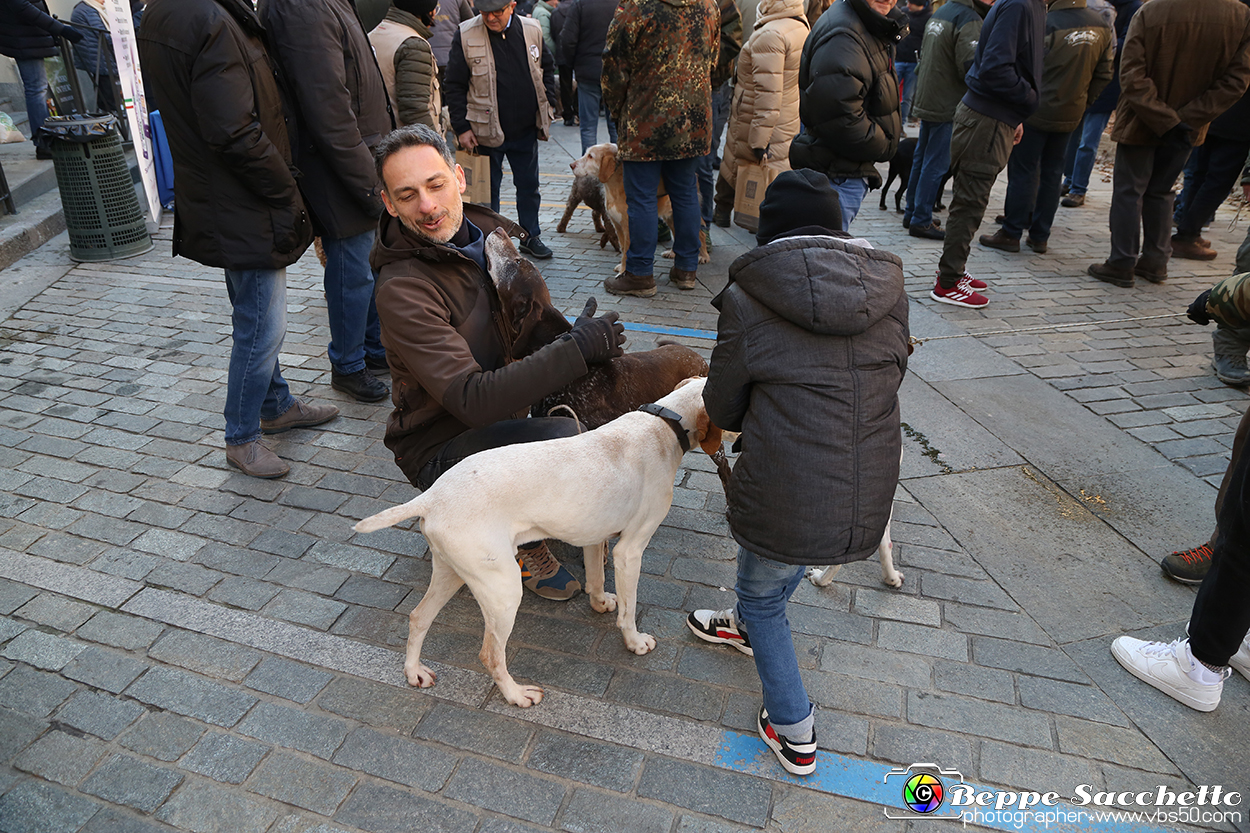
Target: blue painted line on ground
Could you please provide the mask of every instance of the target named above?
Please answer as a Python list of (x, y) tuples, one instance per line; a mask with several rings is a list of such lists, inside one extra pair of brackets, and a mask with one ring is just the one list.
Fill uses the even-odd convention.
[[(942, 805), (933, 816), (910, 812), (902, 802), (902, 790), (906, 777), (896, 771), (902, 768), (854, 758), (823, 750), (819, 752), (816, 772), (806, 777), (792, 776), (781, 768), (772, 752), (757, 736), (725, 731), (714, 765), (724, 769), (783, 782), (833, 795), (881, 805), (883, 816), (920, 821), (939, 821), (944, 814), (948, 821), (961, 821), (956, 814), (963, 809)], [(1084, 808), (1061, 802), (1054, 807), (1033, 808), (1037, 813), (1018, 816), (983, 817), (968, 821), (972, 826), (1018, 833), (1145, 833), (1175, 833), (1176, 827), (1156, 827), (1142, 822), (1095, 819), (1094, 813), (1116, 808)], [(1007, 792), (1007, 790), (962, 781), (976, 792)], [(961, 782), (952, 776), (943, 780), (947, 790)], [(1054, 820), (1047, 820), (1039, 814), (1047, 812), (1054, 813)], [(948, 828), (952, 833), (961, 828), (952, 826)], [(896, 774), (885, 780), (893, 768)], [(981, 808), (984, 813), (992, 812), (991, 808)], [(934, 830), (945, 829), (939, 824)]]
[[(656, 325), (624, 323), (624, 328), (628, 331), (634, 331), (693, 338), (705, 339), (715, 341), (718, 334), (714, 331), (690, 328), (668, 327)], [(575, 321), (575, 316), (568, 315), (564, 317), (571, 323)]]

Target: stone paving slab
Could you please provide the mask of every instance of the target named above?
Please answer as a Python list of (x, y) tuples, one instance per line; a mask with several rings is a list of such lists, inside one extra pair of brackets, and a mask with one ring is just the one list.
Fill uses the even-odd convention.
[[(933, 760), (987, 786), (1070, 789), (1077, 778), (1104, 790), (1239, 782), (1246, 683), (1233, 679), (1215, 716), (1185, 711), (1119, 670), (1106, 647), (1118, 629), (1158, 626), (1170, 639), (1188, 614), (1192, 591), (1165, 584), (1153, 560), (1208, 533), (1213, 489), (1246, 394), (1219, 385), (1204, 366), (1210, 333), (1174, 319), (930, 341), (917, 348), (901, 395), (906, 448), (893, 528), (904, 587), (884, 588), (875, 560), (846, 566), (829, 588), (801, 585), (789, 610), (801, 666), (815, 701), (823, 767), (812, 779), (786, 777), (753, 733), (760, 689), (749, 657), (693, 639), (683, 624), (687, 609), (731, 604), (735, 546), (726, 533), (723, 495), (709, 459), (689, 454), (676, 478), (674, 507), (645, 554), (638, 621), (660, 644), (645, 658), (625, 651), (612, 617), (592, 613), (583, 596), (565, 604), (526, 598), (508, 650), (514, 673), (547, 688), (542, 704), (524, 711), (501, 702), (479, 662), (481, 614), (466, 592), (447, 604), (423, 651), (440, 676), (434, 689), (412, 690), (401, 675), (407, 616), (430, 580), (426, 542), (409, 528), (357, 538), (352, 522), (413, 495), (381, 441), (387, 406), (353, 403), (329, 389), (322, 276), (311, 252), (288, 270), (288, 333), (281, 359), (295, 394), (337, 403), (343, 414), (331, 424), (274, 438), (293, 470), (282, 482), (253, 481), (226, 468), (219, 431), (231, 324), (220, 272), (168, 257), (168, 227), (152, 253), (123, 262), (73, 266), (49, 246), (12, 268), (41, 281), (15, 296), (0, 327), (0, 831), (347, 833), (438, 829), (493, 833), (547, 830), (743, 831), (919, 830), (926, 821), (885, 819), (898, 797), (881, 783), (889, 768)], [(871, 199), (852, 230), (903, 256), (917, 337), (1168, 314), (1182, 308), (1230, 262), (1231, 234), (1218, 223), (1210, 233), (1222, 255), (1214, 264), (1174, 263), (1170, 284), (1119, 293), (1082, 276), (1085, 262), (1102, 256), (1106, 234), (1095, 218), (1110, 188), (1097, 182), (1087, 211), (1061, 213), (1048, 257), (975, 250), (969, 268), (992, 277), (994, 303), (981, 312), (939, 306), (926, 299), (939, 246), (912, 238)], [(540, 264), (557, 305), (575, 315), (590, 294), (629, 323), (631, 350), (670, 336), (708, 355), (717, 315), (707, 301), (725, 285), (728, 264), (754, 242), (742, 229), (712, 229), (713, 257), (691, 293), (661, 282), (654, 299), (608, 297), (600, 284), (619, 256), (600, 249), (583, 208), (565, 233), (543, 232), (557, 257)], [(578, 132), (558, 125), (542, 152), (544, 225), (560, 215)], [(556, 547), (578, 577), (581, 558)]]

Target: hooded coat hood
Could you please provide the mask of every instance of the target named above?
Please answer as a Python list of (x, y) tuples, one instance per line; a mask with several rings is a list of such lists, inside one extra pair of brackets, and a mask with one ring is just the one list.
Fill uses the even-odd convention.
[(712, 421), (724, 430), (741, 431), (742, 449), (726, 491), (731, 532), (743, 547), (764, 557), (790, 564), (834, 564), (866, 558), (876, 549), (886, 528), (897, 482), (901, 442), (898, 390), (907, 364), (908, 306), (899, 257), (867, 247), (866, 242), (818, 235), (803, 235), (778, 239), (741, 256), (730, 268), (731, 284), (713, 301), (721, 315), (704, 398)]

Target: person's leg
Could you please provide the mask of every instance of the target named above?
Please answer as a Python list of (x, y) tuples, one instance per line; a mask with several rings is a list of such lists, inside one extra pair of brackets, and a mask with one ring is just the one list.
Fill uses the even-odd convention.
[(601, 86), (597, 81), (581, 80), (578, 85), (577, 94), (580, 128), (581, 145), (583, 156), (592, 145), (597, 144), (597, 135), (601, 97)]
[(572, 66), (560, 66), (558, 69), (562, 108), (561, 114), (566, 126), (570, 126), (574, 116), (578, 113), (577, 98), (574, 94), (574, 70)]
[(47, 103), (47, 91), (48, 87), (43, 58), (24, 59), (19, 57), (16, 62), (23, 87), (26, 108), (32, 140), (38, 142), (38, 131), (48, 116)]
[(516, 193), (518, 222), (532, 238), (540, 237), (539, 211), (541, 198), (540, 192), (538, 148), (537, 132), (531, 132), (514, 140), (506, 141), (503, 146), (511, 169)]
[(672, 205), (674, 232), (673, 248), (676, 268), (685, 271), (697, 271), (700, 242), (699, 235), (701, 219), (697, 177), (696, 172), (703, 157), (694, 157), (686, 159), (661, 162), (660, 171)]
[(1036, 203), (1041, 172), (1040, 167), (1047, 134), (1026, 124), (1021, 142), (1012, 149), (1007, 165), (1008, 179), (1005, 201), (1005, 219), (1001, 230), (1009, 237), (1018, 241), (1024, 230), (1029, 227)]
[(830, 179), (833, 189), (838, 192), (842, 215), (842, 231), (848, 231), (851, 223), (857, 215), (862, 205), (863, 200), (868, 190), (868, 184), (866, 179), (859, 177), (839, 177)]
[(1110, 119), (1110, 113), (1087, 113), (1080, 129), (1080, 142), (1073, 163), (1069, 196), (1083, 196), (1088, 190), (1089, 181), (1103, 134)]
[(1067, 133), (1046, 133), (1039, 161), (1039, 173), (1037, 197), (1034, 205), (1032, 222), (1029, 228), (1029, 238), (1039, 244), (1045, 244), (1050, 235), (1055, 215), (1059, 206), (1063, 159), (1071, 134)]
[(952, 194), (942, 254), (939, 264), (939, 284), (944, 289), (953, 289), (964, 276), (972, 238), (982, 221), (995, 180), (1007, 163), (1012, 150), (1013, 128), (1004, 123), (977, 113), (961, 103), (956, 112), (951, 143)]
[(328, 350), (330, 362), (334, 370), (341, 374), (352, 374), (364, 369), (366, 331), (368, 327), (374, 287), (373, 276), (368, 259), (376, 232), (372, 230), (349, 238), (322, 237), (322, 243), (326, 256), (324, 286), (331, 339)]
[(1208, 136), (1201, 149), (1206, 157), (1205, 174), (1200, 183), (1195, 176), (1195, 189), (1181, 212), (1177, 225), (1176, 238), (1186, 240), (1197, 240), (1205, 224), (1225, 200), (1236, 183), (1245, 164), (1250, 147), (1250, 142), (1235, 141)]
[(915, 209), (915, 194), (923, 167), (923, 161), (931, 131), (928, 126), (930, 122), (921, 120), (917, 136), (917, 143), (913, 153), (913, 161), (906, 186), (906, 193), (904, 201), (903, 225), (909, 228)]
[[(923, 227), (931, 224), (933, 219), (933, 209), (942, 179), (950, 168), (952, 122), (932, 122), (921, 120), (921, 136), (927, 136), (919, 167), (914, 162), (912, 176), (908, 188), (908, 202), (913, 205), (911, 211), (911, 223)], [(912, 191), (914, 186), (915, 192), (914, 205)]]
[(711, 141), (711, 151), (714, 158), (713, 165), (715, 169), (719, 168), (721, 159), (720, 150), (722, 136), (729, 119), (732, 100), (732, 87), (729, 81), (725, 81), (713, 94), (712, 100), (713, 130)]
[(755, 663), (763, 688), (763, 700), (770, 722), (778, 733), (791, 740), (802, 742), (811, 739), (814, 727), (814, 713), (800, 674), (786, 611), (786, 604), (806, 572), (803, 566), (785, 564), (759, 556), (741, 547), (738, 556), (735, 616), (745, 627), (749, 636)]
[(1245, 272), (1250, 272), (1250, 229), (1248, 229), (1247, 234), (1237, 251), (1235, 262), (1234, 273), (1239, 274)]
[(490, 162), (491, 197), (491, 209), (498, 213), (500, 209), (500, 196), (503, 172), (503, 163), (505, 156), (502, 146), (491, 148), (478, 145), (478, 154), (484, 153), (489, 156)]
[(1150, 269), (1164, 271), (1171, 254), (1171, 228), (1175, 182), (1186, 162), (1188, 150), (1178, 150), (1162, 146), (1154, 149), (1153, 164), (1142, 198), (1142, 246), (1138, 262), (1148, 264)]
[(1064, 186), (1070, 189), (1075, 162), (1075, 158), (1079, 147), (1085, 120), (1089, 115), (1088, 111), (1083, 117), (1081, 122), (1071, 134), (1064, 154), (1062, 182)]
[(1110, 254), (1106, 262), (1109, 266), (1120, 269), (1131, 270), (1136, 263), (1141, 245), (1142, 199), (1152, 170), (1155, 147), (1117, 144), (1113, 177), (1113, 190), (1109, 214)]
[(915, 85), (917, 65), (915, 62), (897, 62), (895, 66), (897, 75), (902, 86), (902, 92), (900, 108), (902, 124), (906, 127)]
[(232, 306), (232, 347), (229, 361), (225, 410), (225, 441), (228, 446), (250, 443), (261, 437), (260, 419), (275, 419), (294, 406), (295, 402), (281, 373), (278, 358), (285, 334), (286, 320), (286, 289), (285, 270), (225, 270), (227, 289)]
[(648, 276), (653, 274), (655, 249), (657, 244), (657, 221), (656, 196), (661, 174), (661, 162), (639, 162), (627, 161), (623, 163), (623, 173), (628, 209), (628, 222), (630, 239), (626, 257), (626, 269), (631, 275)]
[(1174, 208), (1173, 221), (1178, 223), (1182, 213), (1190, 198), (1205, 175), (1207, 161), (1206, 146), (1204, 142), (1204, 145), (1194, 147), (1190, 152), (1183, 168), (1182, 183), (1181, 191), (1174, 201)]

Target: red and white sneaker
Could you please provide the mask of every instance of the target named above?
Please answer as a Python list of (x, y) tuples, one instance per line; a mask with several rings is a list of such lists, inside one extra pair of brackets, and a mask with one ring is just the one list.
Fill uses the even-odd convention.
[(969, 278), (965, 277), (958, 282), (955, 287), (944, 289), (938, 281), (930, 294), (931, 298), (939, 302), (962, 307), (978, 309), (988, 305), (989, 299), (975, 290), (971, 283)]
[(694, 610), (687, 616), (687, 624), (691, 631), (699, 638), (710, 643), (729, 644), (744, 654), (753, 656), (753, 651), (745, 626), (736, 620), (734, 608), (719, 611), (707, 610)]
[(757, 720), (757, 726), (761, 738), (774, 753), (783, 767), (790, 773), (796, 775), (808, 775), (815, 771), (817, 746), (814, 730), (810, 742), (797, 744), (778, 734), (771, 725), (765, 708), (761, 708)]
[[(963, 278), (971, 287), (972, 289), (980, 291), (988, 288), (988, 283), (982, 280), (974, 278), (971, 274), (965, 271)], [(940, 271), (935, 271), (935, 276), (940, 276)]]

